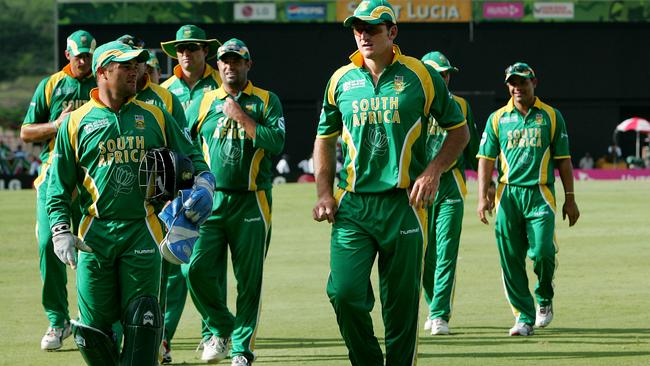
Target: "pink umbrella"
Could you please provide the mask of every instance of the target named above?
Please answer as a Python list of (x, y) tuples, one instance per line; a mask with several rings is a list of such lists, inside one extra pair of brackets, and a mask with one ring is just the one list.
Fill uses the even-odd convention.
[(640, 133), (650, 134), (650, 123), (648, 120), (638, 117), (632, 117), (621, 122), (616, 128), (617, 131), (636, 131), (636, 158), (640, 157)]

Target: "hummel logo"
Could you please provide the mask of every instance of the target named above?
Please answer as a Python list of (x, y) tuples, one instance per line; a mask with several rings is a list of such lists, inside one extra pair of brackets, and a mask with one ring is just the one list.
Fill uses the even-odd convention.
[(253, 222), (261, 221), (261, 217), (257, 216), (259, 217), (251, 218), (244, 218), (244, 222), (248, 223)]
[(420, 231), (419, 228), (412, 228), (414, 229), (400, 230), (400, 234), (403, 235), (405, 235), (417, 233)]

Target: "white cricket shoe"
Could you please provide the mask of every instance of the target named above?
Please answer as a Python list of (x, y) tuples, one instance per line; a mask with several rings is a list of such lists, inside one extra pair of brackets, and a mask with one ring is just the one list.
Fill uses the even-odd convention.
[(545, 306), (537, 306), (535, 326), (542, 328), (548, 326), (551, 322), (553, 318), (553, 309), (552, 304)]
[(237, 355), (233, 357), (232, 361), (231, 366), (248, 366), (252, 364), (245, 356), (241, 355)]
[(52, 351), (60, 349), (62, 345), (63, 340), (69, 337), (72, 334), (70, 322), (66, 321), (64, 324), (64, 328), (59, 328), (49, 327), (46, 332), (41, 341), (41, 349), (47, 351)]
[(228, 353), (228, 348), (230, 340), (229, 338), (220, 338), (213, 335), (207, 342), (204, 342), (204, 346), (201, 358), (204, 361), (208, 363), (217, 363), (223, 360), (227, 357)]
[(445, 320), (441, 318), (436, 318), (431, 321), (431, 335), (449, 335), (449, 329), (448, 322)]
[(509, 331), (509, 335), (512, 336), (532, 336), (534, 333), (533, 327), (531, 325), (521, 322), (517, 322)]
[(433, 321), (433, 319), (426, 318), (428, 319), (425, 322), (424, 326), (424, 330), (431, 330), (432, 325)]

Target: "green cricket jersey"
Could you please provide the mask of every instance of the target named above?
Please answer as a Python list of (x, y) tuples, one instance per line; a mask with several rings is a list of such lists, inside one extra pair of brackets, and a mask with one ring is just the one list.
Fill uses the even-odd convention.
[(159, 107), (166, 110), (170, 114), (172, 115), (180, 127), (183, 128), (187, 126), (184, 109), (178, 97), (159, 85), (152, 83), (146, 75), (147, 81), (143, 89), (139, 91), (136, 96), (136, 99)]
[(140, 160), (148, 149), (166, 146), (190, 157), (197, 172), (209, 170), (200, 153), (185, 136), (166, 110), (131, 98), (117, 113), (101, 103), (98, 97), (98, 89), (91, 91), (91, 100), (68, 116), (64, 121), (57, 136), (49, 183), (47, 203), (50, 227), (62, 222), (70, 223), (70, 196), (76, 185), (83, 215), (105, 219), (141, 219), (154, 213), (153, 207), (145, 201), (139, 186), (138, 172)]
[(227, 117), (222, 110), (225, 99), (231, 96), (222, 88), (208, 92), (192, 103), (187, 111), (188, 121), (192, 137), (201, 148), (205, 159), (216, 179), (216, 189), (247, 191), (272, 189), (272, 163), (271, 156), (282, 152), (285, 139), (285, 126), (282, 108), (279, 98), (273, 93), (256, 87), (249, 81), (245, 88), (236, 99), (241, 108), (257, 123), (255, 140), (248, 137), (243, 126)]
[(382, 192), (397, 188), (408, 188), (429, 162), (426, 151), (427, 126), (428, 116), (433, 114), (442, 129), (458, 128), (465, 124), (465, 119), (440, 76), (433, 68), (414, 58), (402, 55), (398, 47), (394, 46), (393, 62), (382, 72), (375, 87), (371, 74), (363, 67), (363, 56), (357, 51), (350, 56), (351, 63), (338, 69), (329, 80), (325, 95), (316, 138), (329, 138), (341, 134), (344, 162), (339, 187), (347, 191), (363, 193)]
[[(23, 125), (38, 123), (46, 123), (54, 120), (59, 117), (63, 110), (71, 104), (74, 110), (89, 101), (89, 92), (96, 86), (95, 78), (90, 74), (83, 79), (78, 79), (73, 76), (69, 63), (60, 71), (47, 77), (40, 82), (33, 96), (23, 122)], [(40, 173), (33, 184), (37, 187), (45, 181), (55, 140), (53, 138), (44, 145), (40, 155), (40, 159), (43, 163)]]
[[(447, 173), (457, 166), (461, 170), (469, 168), (477, 171), (477, 162), (476, 155), (478, 151), (479, 140), (476, 126), (470, 106), (464, 98), (452, 94), (453, 99), (458, 105), (467, 122), (470, 135), (469, 141), (463, 152), (451, 166), (447, 169)], [(440, 127), (436, 119), (430, 115), (428, 129), (429, 133), (427, 141), (427, 151), (429, 160), (433, 159), (438, 153), (443, 143), (446, 136), (446, 130)]]
[(492, 160), (499, 158), (498, 172), (499, 176), (499, 182), (519, 186), (532, 186), (540, 184), (551, 185), (555, 182), (554, 171), (555, 166), (554, 159), (561, 159), (570, 158), (568, 136), (564, 119), (559, 111), (536, 98), (535, 102), (526, 116), (522, 116), (516, 109), (512, 99), (503, 107), (491, 114), (487, 121), (480, 143), (478, 158), (484, 158)]
[(174, 67), (173, 74), (170, 78), (161, 84), (162, 87), (168, 90), (178, 97), (184, 109), (188, 108), (192, 101), (198, 98), (208, 91), (216, 89), (221, 85), (221, 79), (218, 70), (216, 70), (206, 63), (204, 73), (201, 79), (190, 89), (186, 83), (182, 79), (182, 70), (179, 64)]

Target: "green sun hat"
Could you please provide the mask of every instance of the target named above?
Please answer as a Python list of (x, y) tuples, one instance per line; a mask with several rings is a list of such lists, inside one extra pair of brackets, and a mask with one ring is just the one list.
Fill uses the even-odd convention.
[(449, 59), (445, 55), (437, 51), (433, 51), (435, 52), (430, 52), (423, 56), (421, 60), (425, 63), (431, 65), (436, 71), (441, 72), (451, 70), (458, 73), (459, 69), (451, 65)]
[(219, 60), (225, 55), (230, 53), (239, 55), (241, 57), (249, 61), (251, 58), (249, 50), (243, 41), (233, 38), (224, 43), (221, 47), (218, 48), (217, 56)]
[(153, 50), (149, 50), (149, 58), (146, 62), (146, 65), (159, 70), (161, 69), (159, 61), (154, 51)]
[(355, 19), (371, 24), (379, 24), (387, 22), (391, 22), (397, 25), (397, 21), (394, 10), (391, 4), (384, 0), (363, 0), (355, 10), (352, 16), (346, 18), (342, 24), (346, 27), (350, 27)]
[(96, 76), (97, 69), (106, 65), (111, 62), (126, 62), (134, 59), (138, 62), (146, 62), (149, 58), (149, 52), (145, 49), (134, 48), (120, 41), (112, 41), (97, 47), (93, 55), (92, 68), (93, 75)]
[(92, 35), (88, 32), (83, 30), (77, 30), (70, 35), (67, 39), (66, 46), (66, 50), (73, 56), (77, 56), (82, 53), (88, 53), (93, 54), (95, 50), (96, 46), (96, 41)]
[(222, 44), (216, 39), (207, 39), (206, 34), (204, 30), (194, 25), (188, 24), (180, 27), (176, 34), (176, 39), (172, 41), (161, 42), (161, 47), (166, 54), (172, 58), (177, 59), (177, 53), (175, 47), (178, 43), (185, 43), (189, 42), (204, 43), (208, 45), (209, 49), (207, 59), (210, 59), (216, 56), (218, 47)]
[(506, 83), (511, 76), (516, 75), (525, 78), (532, 79), (536, 78), (535, 72), (533, 70), (528, 64), (521, 62), (516, 62), (508, 67), (505, 71), (505, 81)]

